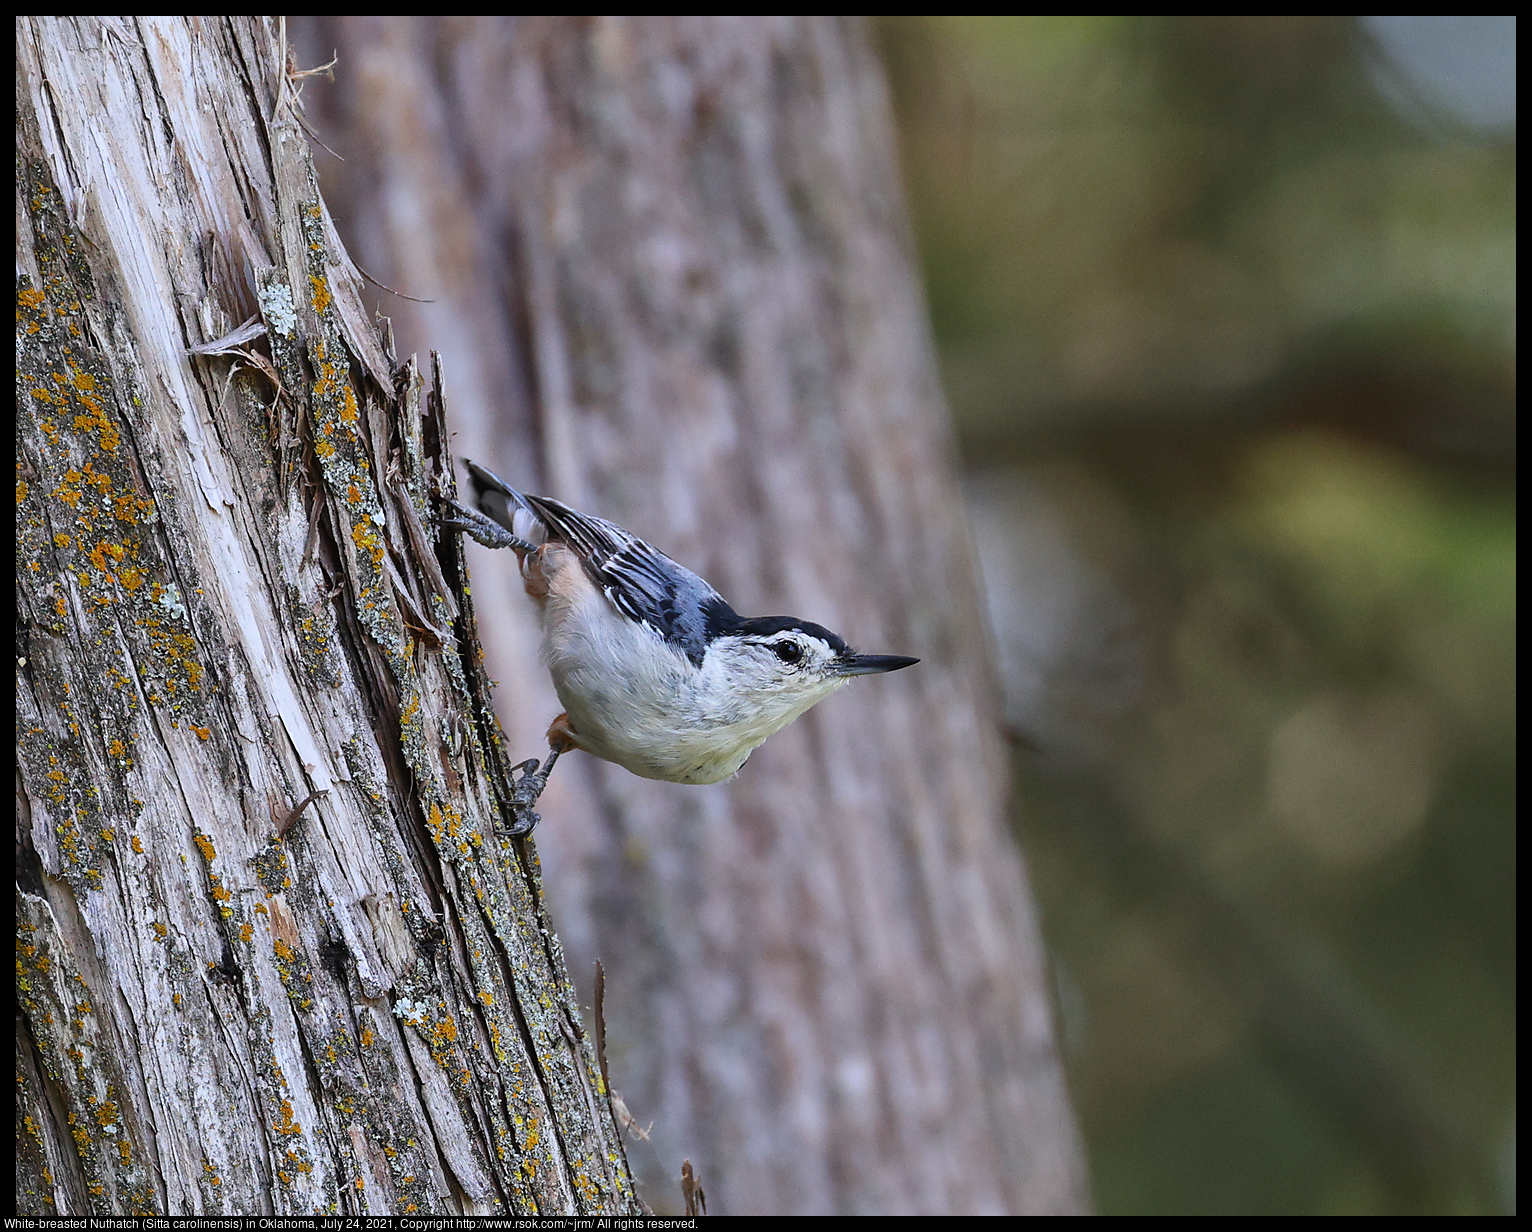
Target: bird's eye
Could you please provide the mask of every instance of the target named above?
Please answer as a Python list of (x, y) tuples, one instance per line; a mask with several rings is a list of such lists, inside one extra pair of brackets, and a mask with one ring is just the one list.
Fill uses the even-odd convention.
[(781, 661), (788, 664), (797, 663), (802, 658), (803, 650), (795, 641), (781, 641), (772, 644), (771, 648)]

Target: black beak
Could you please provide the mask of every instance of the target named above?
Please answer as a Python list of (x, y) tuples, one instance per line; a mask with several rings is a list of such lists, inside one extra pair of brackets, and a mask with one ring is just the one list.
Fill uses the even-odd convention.
[(891, 672), (916, 664), (920, 661), (913, 657), (889, 655), (857, 655), (848, 656), (840, 659), (837, 666), (838, 674), (845, 676), (853, 676)]

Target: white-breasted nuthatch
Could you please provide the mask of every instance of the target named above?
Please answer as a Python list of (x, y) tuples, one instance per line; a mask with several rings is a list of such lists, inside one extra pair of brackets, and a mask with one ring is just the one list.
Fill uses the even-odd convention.
[(475, 509), (454, 501), (442, 525), (461, 530), (488, 547), (515, 550), (526, 590), (542, 610), (543, 654), (564, 710), (548, 729), (551, 756), (539, 772), (536, 761), (523, 764), (516, 801), (530, 807), (560, 753), (577, 747), (643, 777), (687, 784), (713, 784), (734, 775), (760, 743), (855, 676), (893, 671), (919, 662), (911, 657), (856, 654), (839, 635), (817, 624), (786, 616), (742, 618), (705, 580), (612, 522), (585, 515), (551, 499), (518, 492), (487, 470), (465, 459), (475, 490)]

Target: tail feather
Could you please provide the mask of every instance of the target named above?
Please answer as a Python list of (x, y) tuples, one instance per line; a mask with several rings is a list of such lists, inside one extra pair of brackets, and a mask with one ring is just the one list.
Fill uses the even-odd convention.
[(464, 462), (469, 472), (475, 494), (474, 504), (480, 511), (516, 536), (539, 547), (548, 537), (547, 526), (525, 495), (507, 484), (492, 472), (466, 458)]

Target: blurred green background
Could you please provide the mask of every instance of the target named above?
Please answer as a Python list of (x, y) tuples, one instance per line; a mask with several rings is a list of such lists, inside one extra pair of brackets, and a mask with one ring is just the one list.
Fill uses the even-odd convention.
[(1063, 1046), (1101, 1213), (1500, 1213), (1515, 1209), (1514, 1033), (1515, 207), (1514, 18), (899, 18), (876, 25), (893, 88), (903, 164), (942, 365), (965, 463), (1015, 754), (1017, 817), (1055, 970)]

